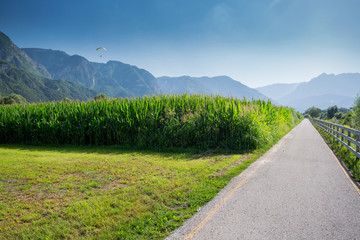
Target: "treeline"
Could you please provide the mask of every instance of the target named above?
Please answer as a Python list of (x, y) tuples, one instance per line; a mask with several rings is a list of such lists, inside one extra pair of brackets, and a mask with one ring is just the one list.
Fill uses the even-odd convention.
[(298, 123), (302, 116), (290, 108), (275, 106), (269, 101), (252, 100), (252, 101), (229, 98), (186, 94), (185, 95), (157, 96), (128, 99), (108, 99), (104, 96), (100, 96), (95, 100), (87, 102), (57, 102), (33, 104), (16, 105), (0, 107), (0, 143), (41, 144), (108, 145), (127, 145), (150, 148), (192, 147), (203, 150), (217, 148), (243, 151), (266, 147), (273, 144)]
[(318, 118), (322, 120), (327, 120), (337, 124), (343, 125), (360, 130), (360, 97), (357, 97), (354, 103), (354, 107), (349, 109), (345, 108), (339, 108), (336, 106), (332, 106), (324, 110), (320, 109), (316, 107), (312, 107), (306, 110), (304, 114), (305, 118), (306, 117)]

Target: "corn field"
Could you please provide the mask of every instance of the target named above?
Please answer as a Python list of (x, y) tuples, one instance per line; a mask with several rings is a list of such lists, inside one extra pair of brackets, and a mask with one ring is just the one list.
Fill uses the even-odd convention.
[(75, 145), (125, 145), (149, 148), (191, 147), (203, 150), (217, 148), (242, 151), (265, 147), (272, 144), (299, 122), (300, 116), (292, 109), (273, 105), (270, 101), (266, 102), (258, 100), (241, 100), (216, 96), (190, 95), (167, 95), (126, 99), (106, 99), (98, 101), (63, 103), (65, 102), (56, 102), (7, 106), (0, 106), (0, 144), (49, 144), (62, 145), (66, 144)]

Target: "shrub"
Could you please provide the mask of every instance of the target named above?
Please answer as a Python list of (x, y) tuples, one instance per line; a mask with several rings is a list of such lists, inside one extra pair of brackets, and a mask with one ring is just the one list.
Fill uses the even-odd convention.
[(95, 101), (107, 99), (107, 98), (106, 94), (102, 93), (97, 95), (94, 97), (94, 99)]
[(9, 94), (11, 95), (1, 98), (0, 96), (0, 104), (5, 105), (19, 104), (23, 104), (27, 102), (25, 98), (20, 95), (16, 94)]

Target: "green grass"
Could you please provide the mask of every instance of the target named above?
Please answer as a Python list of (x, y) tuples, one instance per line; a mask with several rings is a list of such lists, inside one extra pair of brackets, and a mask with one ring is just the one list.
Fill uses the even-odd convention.
[(242, 155), (238, 154), (196, 154), (190, 151), (162, 152), (144, 151), (114, 147), (39, 147), (19, 145), (0, 145), (0, 239), (162, 239), (196, 212), (198, 208), (215, 196), (229, 181), (256, 160), (260, 152)]

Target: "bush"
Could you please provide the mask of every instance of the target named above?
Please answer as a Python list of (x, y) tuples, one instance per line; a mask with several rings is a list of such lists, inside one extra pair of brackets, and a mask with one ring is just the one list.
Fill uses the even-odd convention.
[(354, 121), (355, 120), (354, 113), (353, 111), (350, 111), (346, 113), (343, 120), (341, 124), (344, 125), (346, 125), (352, 128), (355, 128)]
[(73, 101), (67, 97), (66, 97), (62, 99), (61, 102), (66, 103), (70, 103)]
[(108, 97), (107, 98), (106, 94), (102, 93), (97, 95), (94, 97), (94, 99), (95, 101), (107, 99)]
[(0, 104), (5, 105), (19, 104), (23, 104), (27, 103), (26, 99), (20, 95), (16, 94), (9, 94), (11, 95), (1, 98), (0, 96)]

